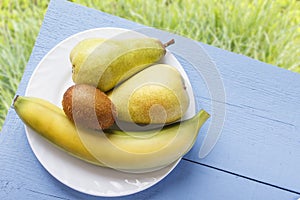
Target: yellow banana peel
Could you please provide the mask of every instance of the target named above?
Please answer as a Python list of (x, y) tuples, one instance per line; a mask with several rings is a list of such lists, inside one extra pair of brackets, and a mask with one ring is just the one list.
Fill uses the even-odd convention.
[(160, 129), (134, 132), (135, 131), (105, 130), (105, 132), (78, 128), (68, 119), (60, 108), (49, 102), (39, 98), (18, 96), (14, 102), (14, 108), (24, 123), (53, 144), (78, 158), (97, 165), (104, 166), (124, 171), (137, 172), (153, 171), (169, 164), (177, 160), (187, 153), (192, 147), (197, 137), (201, 127), (210, 116), (206, 111), (202, 110), (190, 119), (170, 125), (164, 127)]

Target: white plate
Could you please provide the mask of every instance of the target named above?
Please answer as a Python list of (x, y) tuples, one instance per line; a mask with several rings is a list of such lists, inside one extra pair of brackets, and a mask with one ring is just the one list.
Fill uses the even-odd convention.
[[(180, 160), (164, 168), (152, 172), (144, 173), (127, 173), (97, 166), (87, 163), (71, 156), (55, 147), (37, 134), (31, 129), (26, 127), (27, 138), (32, 149), (37, 158), (45, 169), (58, 180), (68, 186), (78, 191), (92, 195), (99, 196), (120, 196), (132, 194), (148, 188), (152, 186), (161, 180), (173, 170)], [(69, 60), (69, 54), (71, 50), (77, 43), (83, 39), (97, 37), (107, 38), (121, 34), (121, 38), (140, 37), (147, 37), (142, 34), (124, 29), (114, 28), (98, 28), (78, 33), (66, 39), (57, 45), (44, 57), (35, 70), (29, 82), (25, 95), (43, 98), (61, 107), (61, 102), (63, 94), (69, 86), (74, 84), (71, 78), (71, 64)], [(181, 65), (171, 53), (167, 52), (166, 56), (160, 62), (166, 63), (178, 68), (186, 81), (187, 90), (189, 94), (191, 101), (188, 111), (184, 118), (189, 118), (195, 114), (195, 104), (192, 89), (189, 81)]]

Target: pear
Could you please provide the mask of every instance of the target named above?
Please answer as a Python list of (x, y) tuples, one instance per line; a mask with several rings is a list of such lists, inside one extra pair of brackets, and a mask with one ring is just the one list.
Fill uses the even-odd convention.
[(179, 71), (175, 68), (166, 64), (155, 64), (134, 75), (111, 91), (107, 93), (109, 97), (115, 106), (118, 114), (117, 121), (132, 122), (142, 124), (164, 124), (173, 122), (183, 117), (189, 105), (189, 98), (184, 81)]
[(152, 38), (117, 39), (110, 39), (90, 38), (92, 39), (87, 39), (80, 42), (73, 48), (70, 54), (70, 60), (72, 64), (72, 78), (75, 83), (88, 84), (97, 87), (102, 91), (105, 92), (111, 89), (121, 82), (159, 60), (165, 55), (167, 46), (174, 43), (174, 39), (163, 45), (158, 39)]
[(72, 64), (73, 68), (75, 68), (75, 66), (80, 66), (83, 64), (87, 57), (87, 55), (91, 54), (95, 48), (105, 40), (104, 38), (91, 38), (80, 41), (77, 45), (73, 46), (75, 47), (71, 50), (70, 56), (70, 60)]

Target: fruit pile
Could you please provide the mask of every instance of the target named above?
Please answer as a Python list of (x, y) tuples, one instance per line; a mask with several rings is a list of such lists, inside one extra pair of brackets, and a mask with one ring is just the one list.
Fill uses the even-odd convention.
[(132, 172), (143, 172), (157, 170), (177, 160), (190, 150), (196, 140), (199, 130), (204, 122), (209, 118), (209, 114), (203, 109), (193, 117), (185, 121), (180, 121), (189, 107), (189, 98), (183, 78), (176, 68), (165, 64), (158, 64), (159, 60), (166, 55), (166, 47), (175, 42), (172, 40), (165, 44), (154, 38), (142, 38), (118, 40), (93, 38), (81, 41), (73, 48), (70, 54), (70, 60), (72, 64), (72, 78), (75, 84), (65, 91), (62, 102), (62, 109), (41, 98), (17, 96), (14, 101), (14, 108), (23, 122), (54, 145), (74, 156), (88, 162), (105, 167)]

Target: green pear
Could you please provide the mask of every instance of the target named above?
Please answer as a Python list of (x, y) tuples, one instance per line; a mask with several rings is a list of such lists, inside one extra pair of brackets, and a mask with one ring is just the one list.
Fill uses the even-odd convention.
[(71, 50), (70, 56), (70, 60), (72, 64), (73, 70), (75, 70), (75, 66), (81, 66), (85, 61), (88, 55), (92, 53), (97, 46), (102, 43), (105, 39), (101, 38), (91, 38), (80, 41), (77, 45), (73, 46), (75, 47)]
[(95, 38), (81, 41), (80, 43), (73, 48), (70, 55), (70, 59), (73, 67), (72, 70), (72, 78), (75, 83), (88, 84), (97, 87), (102, 91), (106, 92), (114, 87), (119, 83), (125, 80), (134, 74), (140, 71), (161, 59), (166, 53), (166, 47), (174, 42), (173, 40), (163, 45), (158, 39), (152, 38), (119, 39), (106, 39), (106, 40)]
[(189, 98), (184, 81), (179, 71), (175, 68), (166, 64), (155, 64), (139, 72), (124, 82), (108, 93), (108, 96), (115, 106), (118, 114), (117, 120), (144, 124), (171, 123), (181, 118), (185, 113), (189, 105)]

